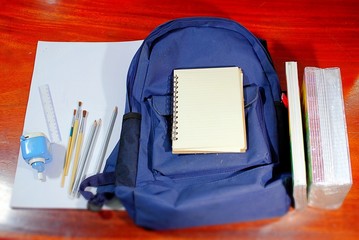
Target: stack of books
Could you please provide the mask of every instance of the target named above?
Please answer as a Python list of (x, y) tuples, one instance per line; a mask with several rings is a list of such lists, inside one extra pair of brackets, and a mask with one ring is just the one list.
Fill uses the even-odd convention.
[(352, 186), (352, 179), (348, 141), (343, 96), (341, 77), (339, 68), (331, 68), (323, 69), (311, 67), (305, 68), (302, 88), (303, 114), (305, 118), (305, 139), (307, 155), (308, 191), (308, 202), (309, 206), (328, 209), (332, 209), (339, 208), (342, 204), (344, 199)]

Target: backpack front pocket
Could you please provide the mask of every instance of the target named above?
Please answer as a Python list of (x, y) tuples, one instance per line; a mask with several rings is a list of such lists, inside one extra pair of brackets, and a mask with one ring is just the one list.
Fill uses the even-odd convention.
[(151, 116), (151, 135), (148, 148), (153, 150), (149, 160), (149, 167), (156, 177), (162, 175), (177, 178), (186, 178), (192, 176), (196, 176), (218, 174), (228, 173), (241, 170), (252, 167), (271, 163), (272, 161), (267, 132), (265, 126), (263, 112), (263, 105), (260, 90), (256, 85), (251, 85), (244, 88), (247, 141), (247, 151), (243, 153), (219, 153), (197, 154), (172, 154), (172, 146), (171, 133), (172, 129), (171, 108), (171, 96), (154, 96), (147, 101)]

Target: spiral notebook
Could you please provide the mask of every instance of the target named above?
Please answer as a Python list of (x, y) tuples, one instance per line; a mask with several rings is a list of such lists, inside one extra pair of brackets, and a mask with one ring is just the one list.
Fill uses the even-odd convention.
[(180, 69), (174, 70), (173, 128), (172, 129), (172, 153), (177, 154), (200, 153), (220, 153), (225, 152), (229, 153), (244, 152), (247, 150), (243, 90), (243, 77), (242, 70), (237, 67), (222, 67), (220, 68)]

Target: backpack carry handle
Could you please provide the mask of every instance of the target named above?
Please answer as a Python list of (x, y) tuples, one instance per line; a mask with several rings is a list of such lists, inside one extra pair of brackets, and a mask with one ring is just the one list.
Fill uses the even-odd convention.
[[(200, 18), (185, 18), (173, 20), (159, 26), (145, 39), (139, 50), (136, 54), (130, 66), (136, 66), (136, 69), (130, 69), (127, 79), (127, 102), (126, 107), (131, 111), (137, 112), (139, 108), (136, 107), (136, 99), (142, 99), (142, 91), (131, 91), (134, 89), (142, 89), (145, 84), (144, 82), (147, 74), (147, 67), (143, 67), (145, 65), (142, 61), (139, 65), (140, 59), (150, 59), (151, 52), (153, 47), (160, 39), (164, 37), (170, 32), (192, 27), (201, 28), (215, 28), (222, 29), (238, 33), (245, 37), (252, 47), (258, 59), (261, 63), (263, 70), (267, 77), (273, 98), (276, 101), (280, 101), (280, 85), (269, 54), (262, 42), (248, 30), (240, 24), (228, 19), (208, 17)], [(140, 64), (142, 67), (138, 68)], [(131, 96), (135, 94), (137, 96)]]

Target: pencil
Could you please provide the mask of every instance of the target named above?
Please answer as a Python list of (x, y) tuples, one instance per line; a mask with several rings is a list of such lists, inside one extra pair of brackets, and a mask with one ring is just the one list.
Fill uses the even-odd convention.
[(61, 187), (64, 187), (65, 177), (65, 170), (67, 166), (68, 162), (69, 151), (71, 144), (73, 134), (73, 130), (76, 116), (76, 109), (74, 109), (73, 116), (71, 123), (71, 125), (69, 137), (67, 146), (66, 151), (64, 162), (62, 178), (61, 179)]
[(68, 193), (71, 195), (72, 190), (76, 173), (77, 172), (78, 164), (82, 146), (84, 132), (86, 117), (87, 111), (85, 110), (83, 110), (83, 115), (79, 129), (79, 133), (78, 138), (76, 145), (76, 149), (74, 161), (73, 165), (71, 178), (70, 180)]
[(108, 127), (106, 134), (104, 143), (101, 150), (100, 156), (98, 161), (97, 170), (96, 172), (98, 173), (101, 171), (103, 163), (107, 149), (111, 136), (115, 122), (117, 116), (118, 110), (118, 108), (117, 105), (113, 111), (112, 118), (111, 116), (111, 121)]
[(84, 165), (87, 159), (88, 154), (90, 149), (91, 143), (93, 139), (97, 125), (97, 121), (95, 120), (91, 128), (89, 135), (87, 136), (87, 140), (85, 146), (84, 145), (84, 150), (79, 163), (77, 172), (75, 178), (71, 195), (74, 195), (76, 189), (79, 183), (79, 178), (80, 178), (83, 171)]
[(82, 101), (81, 103), (81, 100), (78, 104), (78, 108), (75, 120), (73, 131), (73, 136), (72, 138), (70, 147), (69, 152), (68, 161), (65, 170), (65, 177), (68, 175), (69, 167), (70, 166), (73, 152), (77, 138), (78, 133), (78, 129), (81, 116)]
[(98, 133), (99, 128), (101, 123), (101, 118), (98, 122), (95, 120), (92, 126), (89, 136), (87, 137), (87, 141), (84, 150), (84, 155), (82, 155), (80, 164), (79, 165), (78, 170), (74, 184), (74, 186), (72, 192), (72, 196), (75, 197), (77, 195), (81, 181), (84, 179), (87, 169), (92, 153), (96, 140)]

